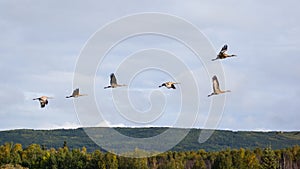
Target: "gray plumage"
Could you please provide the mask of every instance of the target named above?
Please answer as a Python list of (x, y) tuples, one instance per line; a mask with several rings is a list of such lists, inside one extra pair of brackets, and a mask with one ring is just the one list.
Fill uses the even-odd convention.
[(33, 100), (39, 100), (41, 108), (44, 108), (48, 103), (48, 99), (52, 99), (52, 97), (42, 96), (38, 98), (34, 98)]
[(80, 94), (79, 92), (79, 88), (78, 88), (74, 90), (72, 94), (73, 95), (67, 96), (65, 97), (67, 98), (71, 98), (72, 97), (76, 98), (82, 96), (86, 96), (86, 94)]
[(218, 76), (214, 76), (212, 77), (213, 89), (213, 93), (212, 93), (209, 95), (207, 96), (209, 97), (213, 95), (216, 95), (221, 94), (227, 92), (232, 92), (229, 90), (224, 91), (220, 89), (219, 84), (217, 77)]
[(172, 89), (170, 88), (175, 89), (176, 89), (175, 85), (173, 84), (180, 84), (176, 82), (166, 82), (162, 84), (158, 87), (163, 87), (163, 86), (169, 89)]
[(215, 59), (212, 59), (212, 61), (214, 61), (220, 59), (225, 59), (225, 58), (237, 56), (238, 55), (232, 54), (228, 54), (226, 53), (228, 49), (228, 45), (226, 43), (222, 48), (219, 53)]
[(114, 74), (114, 73), (111, 73), (110, 78), (110, 86), (107, 86), (103, 88), (105, 89), (109, 88), (113, 88), (125, 86), (128, 86), (124, 84), (119, 84), (118, 85), (117, 80)]

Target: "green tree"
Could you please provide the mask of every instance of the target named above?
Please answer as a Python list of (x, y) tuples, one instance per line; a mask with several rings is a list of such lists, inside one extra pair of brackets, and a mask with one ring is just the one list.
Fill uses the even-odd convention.
[(67, 169), (69, 164), (68, 165), (66, 158), (67, 160), (68, 149), (63, 148), (59, 148), (55, 155), (56, 157), (57, 168), (62, 169)]
[(171, 158), (167, 163), (165, 167), (165, 169), (172, 169), (179, 168), (176, 164), (176, 163), (175, 159)]
[(68, 152), (66, 158), (68, 159), (66, 159), (68, 167), (74, 169), (82, 169), (86, 167), (87, 163), (87, 161), (85, 152), (81, 151), (79, 150), (81, 149), (73, 149), (72, 151)]
[(262, 158), (261, 159), (261, 169), (278, 169), (279, 167), (279, 161), (276, 156), (274, 152), (271, 148), (272, 147), (268, 147), (264, 149)]
[(14, 164), (21, 164), (21, 157), (20, 155), (23, 150), (22, 145), (17, 143), (17, 144), (14, 145), (12, 149), (12, 153), (10, 154), (12, 154), (11, 163)]
[(67, 148), (68, 146), (67, 145), (67, 141), (64, 141), (62, 149), (63, 148)]
[(233, 169), (232, 163), (232, 159), (229, 153), (227, 152), (220, 152), (217, 156), (217, 157), (212, 167), (214, 169)]
[(245, 163), (248, 169), (258, 169), (260, 168), (260, 164), (258, 159), (255, 153), (249, 150), (246, 150), (245, 157)]
[(47, 150), (47, 153), (46, 151), (48, 157), (47, 159), (44, 163), (44, 168), (49, 169), (58, 169), (57, 157), (58, 155), (57, 151), (53, 148), (49, 149), (51, 150)]
[(192, 168), (193, 169), (206, 169), (207, 168), (205, 162), (201, 156), (197, 158)]
[(106, 162), (106, 169), (118, 169), (118, 163), (117, 156), (114, 154), (108, 152), (108, 153), (105, 154), (104, 158)]
[(25, 166), (31, 168), (39, 168), (43, 167), (41, 165), (43, 157), (45, 152), (41, 149), (40, 145), (36, 144), (32, 144), (26, 148), (22, 153), (22, 166)]
[(248, 168), (247, 164), (245, 162), (245, 149), (241, 148), (239, 150), (233, 149), (235, 150), (231, 150), (231, 154), (232, 158), (233, 168), (239, 169), (244, 168)]
[(0, 165), (3, 164), (9, 164), (11, 161), (11, 154), (13, 143), (5, 143), (5, 144), (0, 146)]
[(97, 150), (95, 150), (91, 155), (91, 159), (89, 163), (87, 168), (92, 169), (106, 169), (106, 164), (104, 159), (104, 155), (101, 151)]

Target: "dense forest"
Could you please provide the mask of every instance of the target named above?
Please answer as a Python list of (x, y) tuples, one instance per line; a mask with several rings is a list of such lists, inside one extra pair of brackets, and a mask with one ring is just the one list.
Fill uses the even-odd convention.
[[(70, 149), (65, 142), (60, 148), (56, 149), (52, 148), (48, 149), (37, 144), (32, 144), (25, 148), (23, 148), (21, 144), (6, 143), (0, 146), (0, 169), (8, 169), (12, 168), (21, 169), (27, 168), (34, 169), (97, 169), (163, 169), (172, 169), (176, 168), (183, 169), (296, 169), (300, 168), (300, 146), (295, 146), (288, 148), (278, 150), (274, 150), (269, 146), (263, 149), (257, 148), (252, 150), (243, 148), (237, 149), (227, 149), (216, 152), (208, 152), (203, 150), (179, 152), (171, 151), (165, 152), (152, 157), (136, 158), (129, 158), (98, 150), (88, 153), (85, 147), (78, 149)], [(137, 149), (133, 152), (128, 153), (137, 155), (146, 153), (145, 151)]]
[[(236, 131), (216, 130), (210, 138), (205, 142), (201, 144), (197, 140), (202, 129), (191, 129), (188, 135), (176, 146), (169, 151), (196, 151), (200, 149), (207, 151), (220, 151), (228, 148), (235, 149), (243, 148), (252, 150), (256, 148), (260, 148), (263, 149), (270, 145), (271, 145), (273, 149), (282, 149), (294, 146), (295, 145), (300, 145), (300, 136), (299, 132), (263, 132), (241, 131)], [(64, 130), (66, 129), (52, 130), (31, 130), (27, 129), (4, 131), (0, 131), (0, 145), (9, 142), (19, 143), (26, 147), (32, 144), (38, 144), (48, 149), (53, 148), (57, 149), (61, 147), (61, 144), (65, 141), (67, 142), (70, 149), (79, 149), (86, 146), (87, 152), (92, 152), (96, 150), (104, 151), (90, 139), (85, 132), (86, 129), (80, 128), (78, 129), (72, 129)], [(170, 128), (113, 128), (123, 135), (138, 138), (145, 138), (157, 135)], [(127, 148), (121, 145), (117, 149), (124, 149), (123, 152), (133, 151), (125, 149)], [(92, 130), (98, 131), (99, 130), (104, 131), (108, 128), (92, 128)], [(139, 147), (136, 143), (131, 143), (136, 145), (140, 149), (144, 149), (143, 147)], [(173, 129), (176, 130), (189, 130), (187, 129)]]

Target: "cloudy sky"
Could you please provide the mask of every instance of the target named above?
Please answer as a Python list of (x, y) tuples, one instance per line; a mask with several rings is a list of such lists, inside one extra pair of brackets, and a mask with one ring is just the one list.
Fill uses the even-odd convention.
[[(300, 70), (299, 63), (300, 43), (299, 2), (295, 0), (283, 1), (240, 1), (234, 0), (224, 1), (201, 1), (195, 0), (187, 2), (170, 0), (166, 1), (84, 1), (13, 1), (5, 0), (0, 2), (0, 115), (0, 130), (27, 128), (39, 129), (70, 128), (85, 126), (183, 126), (193, 123), (190, 127), (204, 128), (209, 117), (215, 119), (217, 128), (235, 130), (300, 130), (299, 118)], [(191, 24), (204, 34), (216, 54), (225, 43), (229, 45), (229, 53), (237, 53), (238, 57), (216, 62), (217, 66), (222, 66), (223, 72), (217, 75), (225, 78), (220, 78), (221, 87), (233, 91), (226, 94), (225, 104), (213, 104), (213, 99), (221, 103), (225, 95), (206, 98), (211, 92), (211, 78), (206, 69), (209, 65), (199, 59), (193, 51), (182, 43), (183, 39), (176, 39), (157, 34), (140, 34), (124, 39), (108, 49), (105, 57), (95, 54), (95, 57), (104, 58), (96, 64), (86, 58), (87, 70), (90, 64), (94, 66), (95, 72), (92, 76), (94, 88), (88, 88), (83, 84), (73, 82), (75, 77), (80, 77), (84, 83), (86, 75), (76, 74), (78, 64), (86, 47), (94, 36), (105, 27), (122, 18), (142, 13), (161, 13), (180, 18)], [(115, 72), (119, 83), (126, 83), (128, 87), (104, 91), (103, 87), (109, 85), (109, 76), (110, 72)], [(193, 37), (194, 33), (183, 29), (182, 25), (176, 26), (164, 22), (170, 31), (181, 32), (184, 36)], [(162, 89), (157, 86), (166, 81), (181, 81), (177, 90)], [(54, 97), (44, 109), (39, 108), (39, 102), (31, 100), (43, 95)], [(88, 96), (74, 99), (64, 99), (77, 87)], [(116, 30), (123, 31), (141, 27), (141, 22), (130, 24), (125, 23)], [(95, 46), (99, 47), (111, 39), (116, 34), (108, 34)], [(222, 111), (224, 106), (224, 110), (215, 116), (209, 113), (213, 106), (219, 106)], [(144, 26), (153, 20), (144, 20)], [(95, 102), (98, 110), (91, 108)], [(186, 124), (176, 123), (182, 120)], [(211, 55), (199, 57), (216, 57)]]

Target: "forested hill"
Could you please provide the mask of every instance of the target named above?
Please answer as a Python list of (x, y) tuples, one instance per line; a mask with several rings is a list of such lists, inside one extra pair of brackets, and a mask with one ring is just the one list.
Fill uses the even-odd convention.
[[(182, 140), (179, 144), (172, 149), (172, 151), (186, 151), (203, 149), (207, 151), (216, 151), (223, 150), (227, 148), (246, 148), (253, 149), (258, 147), (263, 148), (270, 146), (274, 149), (280, 149), (293, 146), (294, 145), (300, 145), (300, 132), (258, 132), (240, 131), (236, 132), (221, 130), (216, 130), (210, 138), (209, 140), (202, 144), (198, 143), (198, 139), (201, 129), (191, 129), (186, 138)], [(25, 147), (31, 144), (39, 144), (46, 148), (58, 148), (63, 146), (64, 141), (70, 149), (86, 147), (90, 152), (100, 148), (88, 137), (83, 128), (77, 129), (69, 129), (47, 130), (33, 130), (25, 129), (5, 131), (0, 131), (0, 145), (1, 145), (7, 142), (20, 143)], [(157, 135), (170, 128), (114, 128), (114, 129), (127, 136), (139, 138), (144, 138)], [(91, 128), (95, 130), (108, 130), (108, 128)], [(186, 129), (174, 129), (177, 130), (188, 130)], [(119, 148), (123, 148), (121, 144)]]

